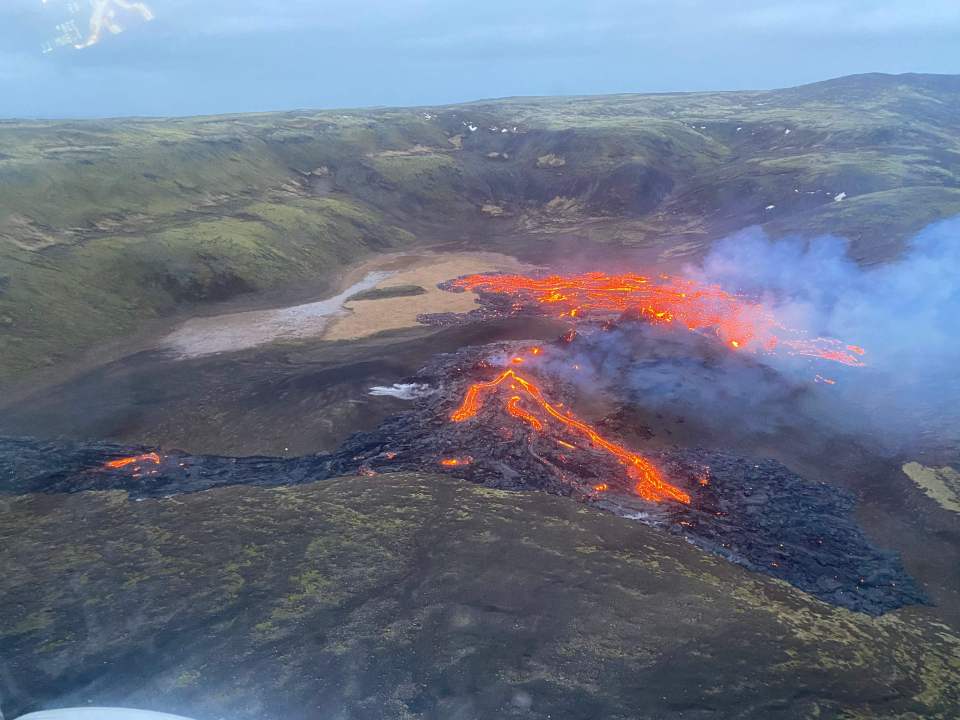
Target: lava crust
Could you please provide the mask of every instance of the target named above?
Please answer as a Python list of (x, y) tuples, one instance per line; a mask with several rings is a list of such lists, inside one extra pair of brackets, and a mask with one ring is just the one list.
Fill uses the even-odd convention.
[[(352, 474), (375, 474), (413, 470), (449, 473), (493, 488), (542, 491), (571, 498), (661, 528), (731, 562), (779, 578), (824, 601), (856, 611), (876, 615), (909, 604), (923, 603), (926, 599), (894, 554), (874, 547), (852, 519), (853, 498), (833, 486), (806, 480), (776, 461), (751, 459), (707, 449), (673, 448), (654, 451), (643, 456), (689, 503), (670, 499), (655, 502), (638, 491), (636, 476), (622, 459), (560, 423), (537, 420), (536, 407), (528, 404), (520, 415), (510, 410), (511, 388), (477, 407), (475, 415), (459, 423), (451, 420), (472, 383), (487, 381), (503, 370), (489, 358), (511, 358), (523, 345), (500, 343), (438, 356), (410, 381), (433, 389), (414, 400), (412, 410), (387, 419), (374, 431), (354, 434), (335, 453), (293, 458), (195, 456), (175, 451), (150, 454), (151, 448), (126, 448), (104, 443), (70, 444), (24, 439), (0, 439), (0, 491), (12, 495), (32, 492), (69, 493), (87, 490), (122, 489), (135, 498), (191, 493), (222, 485), (276, 485), (295, 484)], [(536, 374), (536, 381), (544, 396), (558, 405), (569, 394), (562, 381)]]

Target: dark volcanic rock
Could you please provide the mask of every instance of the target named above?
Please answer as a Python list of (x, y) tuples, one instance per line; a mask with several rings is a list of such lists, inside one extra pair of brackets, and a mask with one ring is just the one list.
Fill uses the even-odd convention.
[[(443, 390), (419, 399), (414, 411), (387, 420), (376, 431), (354, 435), (337, 453), (369, 471), (384, 472), (399, 469), (444, 469), (490, 487), (518, 490), (539, 490), (569, 496), (612, 512), (662, 527), (727, 560), (784, 580), (821, 599), (862, 613), (877, 614), (905, 605), (927, 601), (895, 555), (873, 546), (853, 519), (853, 497), (829, 484), (808, 481), (770, 459), (750, 459), (712, 450), (675, 448), (647, 453), (668, 479), (692, 495), (691, 505), (668, 502), (652, 505), (638, 499), (624, 467), (614, 458), (549, 426), (541, 433), (505, 414), (497, 401), (485, 403), (474, 420), (454, 424), (448, 419), (472, 381), (491, 378), (499, 369), (485, 365), (487, 356), (508, 357), (523, 346), (503, 344), (441, 356), (414, 379)], [(555, 400), (565, 398), (565, 387), (538, 372), (535, 377), (547, 395)], [(442, 458), (469, 458), (469, 464), (447, 469), (438, 464)], [(577, 443), (575, 450), (558, 444), (572, 439)], [(594, 489), (599, 483), (608, 487), (601, 493)]]
[[(105, 466), (108, 460), (149, 451), (102, 444), (54, 444), (25, 439), (0, 440), (0, 493), (75, 492), (90, 489), (123, 489), (136, 499), (194, 492), (225, 485), (290, 485), (344, 475), (408, 471), (446, 471), (492, 488), (542, 491), (571, 497), (679, 534), (694, 544), (739, 565), (780, 578), (821, 599), (853, 610), (876, 615), (905, 605), (925, 602), (925, 597), (893, 554), (880, 550), (867, 539), (852, 518), (853, 498), (833, 486), (807, 481), (773, 460), (754, 460), (705, 449), (675, 448), (647, 454), (672, 483), (691, 495), (690, 505), (671, 502), (652, 504), (639, 500), (623, 463), (554, 421), (537, 430), (507, 413), (500, 397), (487, 398), (470, 421), (454, 423), (449, 419), (472, 383), (493, 379), (513, 355), (529, 350), (529, 344), (497, 343), (437, 356), (411, 380), (434, 391), (415, 399), (413, 410), (387, 419), (374, 431), (354, 434), (335, 453), (294, 458), (192, 456), (174, 451), (164, 453), (158, 462), (142, 462), (114, 470)], [(542, 314), (541, 306), (504, 295), (481, 293), (481, 306), (469, 313), (423, 316), (420, 321), (437, 324), (469, 324), (483, 319)], [(642, 436), (649, 435), (624, 406), (597, 422), (597, 428), (615, 441), (621, 429)], [(542, 366), (534, 377), (554, 404), (567, 397), (569, 388)], [(559, 348), (578, 341), (574, 330), (554, 343)], [(440, 287), (459, 293), (450, 281)], [(455, 466), (443, 466), (442, 461), (456, 460)]]
[(700, 486), (690, 507), (675, 507), (671, 531), (679, 532), (697, 545), (745, 567), (777, 577), (827, 602), (870, 614), (879, 614), (902, 605), (927, 602), (923, 593), (904, 570), (898, 557), (871, 544), (853, 518), (854, 500), (849, 494), (826, 484), (807, 481), (772, 459), (752, 460), (721, 452), (693, 449), (663, 453), (661, 463), (671, 477), (690, 477), (708, 483)]
[[(471, 420), (455, 424), (448, 419), (471, 383), (493, 377), (501, 368), (488, 364), (487, 357), (508, 357), (521, 346), (501, 343), (439, 356), (412, 380), (436, 390), (417, 399), (411, 411), (389, 418), (374, 431), (355, 434), (334, 454), (289, 458), (191, 456), (176, 451), (163, 453), (160, 462), (138, 462), (116, 470), (104, 467), (107, 461), (147, 451), (104, 444), (61, 444), (22, 439), (0, 440), (0, 493), (19, 494), (30, 492), (69, 493), (93, 489), (123, 489), (136, 499), (190, 493), (225, 485), (291, 485), (350, 474), (374, 474), (405, 471), (448, 472), (492, 488), (543, 491), (569, 497), (664, 529), (732, 562), (781, 579), (827, 602), (874, 615), (905, 605), (926, 602), (923, 594), (904, 570), (897, 556), (874, 547), (852, 519), (853, 498), (828, 484), (806, 481), (776, 461), (748, 459), (713, 450), (673, 448), (646, 454), (671, 482), (691, 494), (691, 504), (646, 502), (635, 496), (633, 481), (617, 458), (547, 423), (541, 432), (506, 413), (499, 397), (491, 397)], [(564, 385), (538, 372), (535, 379), (554, 402), (566, 397)], [(441, 466), (441, 459), (458, 459), (456, 467)]]
[(44, 493), (73, 493), (88, 490), (118, 489), (126, 491), (135, 499), (197, 492), (224, 485), (247, 485), (270, 486), (299, 483), (331, 477), (331, 457), (307, 457), (288, 459), (261, 457), (238, 458), (187, 454), (174, 450), (163, 452), (159, 464), (144, 460), (116, 470), (105, 466), (109, 461), (150, 452), (153, 448), (127, 447), (109, 443), (85, 443), (66, 441), (42, 441), (26, 438), (1, 438), (0, 443), (0, 492), (5, 494)]

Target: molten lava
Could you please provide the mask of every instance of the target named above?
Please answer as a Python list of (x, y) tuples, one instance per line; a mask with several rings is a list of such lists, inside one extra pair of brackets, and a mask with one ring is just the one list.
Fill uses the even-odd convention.
[[(567, 428), (587, 438), (597, 447), (616, 457), (627, 469), (629, 475), (636, 483), (635, 490), (643, 498), (650, 501), (673, 500), (689, 505), (690, 497), (687, 493), (665, 481), (658, 470), (645, 458), (600, 436), (595, 429), (575, 418), (571, 412), (564, 413), (545, 399), (539, 387), (531, 381), (510, 368), (503, 371), (490, 381), (474, 383), (467, 389), (460, 407), (451, 414), (450, 419), (454, 422), (463, 422), (475, 417), (484, 401), (484, 395), (506, 383), (509, 389), (520, 391), (547, 415)], [(521, 394), (512, 394), (506, 401), (506, 408), (509, 414), (526, 422), (536, 431), (543, 431), (544, 421), (519, 404), (525, 399)], [(562, 443), (572, 448), (568, 443)]]
[(440, 460), (440, 464), (447, 467), (457, 467), (471, 464), (473, 460), (472, 457), (467, 456), (462, 458), (445, 458)]
[[(522, 304), (513, 303), (515, 308), (531, 301), (541, 306), (556, 306), (559, 316), (573, 318), (632, 313), (654, 324), (682, 326), (693, 332), (713, 333), (728, 347), (735, 350), (773, 352), (782, 347), (789, 354), (814, 357), (852, 366), (863, 366), (863, 348), (830, 338), (809, 339), (783, 325), (766, 306), (745, 296), (727, 292), (718, 286), (702, 284), (694, 280), (661, 275), (656, 279), (634, 274), (608, 275), (599, 271), (577, 275), (536, 277), (517, 275), (471, 275), (452, 281), (451, 287), (472, 291), (515, 296)], [(575, 335), (572, 330), (563, 340), (570, 342)]]
[(543, 425), (539, 419), (532, 414), (528, 412), (519, 405), (522, 399), (520, 395), (513, 395), (507, 402), (507, 411), (513, 416), (525, 421), (538, 432), (543, 430)]
[(116, 460), (105, 462), (104, 467), (110, 469), (118, 469), (142, 462), (150, 462), (159, 465), (161, 461), (161, 457), (155, 452), (122, 458)]

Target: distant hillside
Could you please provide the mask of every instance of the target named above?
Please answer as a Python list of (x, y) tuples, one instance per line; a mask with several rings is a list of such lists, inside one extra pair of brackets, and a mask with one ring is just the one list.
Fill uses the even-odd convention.
[(674, 247), (678, 255), (697, 255), (716, 237), (758, 223), (775, 233), (834, 233), (850, 237), (855, 257), (869, 262), (895, 256), (907, 236), (934, 219), (960, 213), (960, 76), (861, 75), (777, 91), (506, 99), (440, 107), (276, 113), (160, 120), (143, 119), (72, 122), (0, 122), (0, 384), (36, 366), (55, 363), (103, 339), (132, 331), (145, 319), (248, 292), (321, 281), (366, 254), (449, 237), (518, 238), (588, 237), (627, 245)]

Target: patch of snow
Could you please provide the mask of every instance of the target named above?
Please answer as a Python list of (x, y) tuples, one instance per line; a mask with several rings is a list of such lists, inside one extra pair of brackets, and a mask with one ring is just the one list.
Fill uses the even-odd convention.
[(736, 130), (737, 133), (741, 132), (743, 128), (741, 127), (737, 127)]
[(500, 132), (503, 133), (507, 133), (510, 131), (506, 128), (502, 128)]
[(835, 202), (839, 202), (845, 199), (847, 196), (846, 192), (841, 192), (833, 197)]
[(787, 129), (784, 130), (784, 134), (787, 135), (789, 135), (791, 131), (788, 127)]
[(624, 512), (621, 516), (626, 519), (644, 521), (650, 519), (651, 515), (649, 513), (638, 511), (633, 512)]
[(479, 129), (478, 126), (477, 126), (471, 124), (467, 125), (467, 126), (470, 132), (475, 132)]
[(773, 209), (777, 206), (773, 205), (775, 204), (771, 204), (767, 206), (764, 209), (768, 211)]
[(369, 389), (369, 394), (373, 396), (390, 396), (405, 400), (412, 400), (432, 393), (433, 391), (428, 385), (415, 383), (396, 383), (390, 386), (374, 386)]

